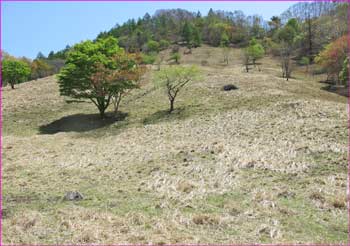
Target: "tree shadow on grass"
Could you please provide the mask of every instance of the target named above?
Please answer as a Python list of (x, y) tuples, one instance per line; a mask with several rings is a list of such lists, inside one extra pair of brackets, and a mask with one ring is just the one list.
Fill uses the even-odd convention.
[(199, 105), (191, 105), (189, 106), (183, 107), (179, 107), (175, 108), (173, 112), (169, 114), (169, 110), (160, 110), (148, 116), (143, 119), (143, 124), (145, 125), (152, 124), (156, 124), (160, 122), (163, 122), (175, 120), (180, 120), (185, 119), (192, 116), (193, 115), (199, 113), (197, 108), (201, 106)]
[(40, 134), (55, 134), (61, 132), (85, 132), (105, 127), (119, 121), (123, 120), (127, 117), (128, 113), (119, 112), (115, 118), (113, 114), (106, 114), (106, 119), (101, 119), (99, 114), (76, 114), (63, 117), (48, 124), (40, 126), (39, 129)]
[(326, 91), (334, 93), (345, 97), (349, 97), (349, 88), (348, 88), (341, 86), (327, 85), (321, 88), (321, 89)]
[(326, 85), (320, 88), (326, 91), (340, 95), (345, 97), (349, 97), (349, 88), (346, 87), (341, 85), (336, 85), (335, 86), (334, 81), (330, 80), (320, 80), (319, 83), (324, 84)]

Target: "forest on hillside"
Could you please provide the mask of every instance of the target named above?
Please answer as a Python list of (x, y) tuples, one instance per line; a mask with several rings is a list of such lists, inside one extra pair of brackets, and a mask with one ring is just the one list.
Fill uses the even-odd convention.
[[(123, 48), (129, 53), (140, 53), (143, 64), (152, 64), (157, 62), (159, 51), (172, 47), (172, 58), (177, 62), (179, 57), (178, 46), (184, 46), (188, 48), (188, 54), (194, 48), (204, 44), (225, 49), (236, 48), (247, 48), (247, 58), (242, 60), (242, 65), (248, 66), (256, 58), (250, 59), (252, 51), (257, 58), (265, 54), (280, 57), (283, 74), (288, 77), (291, 72), (292, 62), (307, 67), (315, 62), (318, 66), (311, 72), (319, 74), (324, 73), (328, 75), (326, 79), (335, 84), (342, 84), (347, 86), (348, 71), (347, 44), (346, 36), (348, 32), (347, 17), (349, 3), (338, 2), (306, 2), (293, 5), (279, 16), (274, 16), (269, 20), (264, 20), (260, 15), (247, 16), (241, 11), (223, 11), (210, 9), (206, 15), (181, 9), (157, 10), (152, 17), (148, 12), (141, 18), (128, 20), (125, 24), (116, 25), (108, 31), (104, 31), (98, 34), (95, 40), (112, 36), (117, 38), (119, 46)], [(17, 83), (44, 77), (58, 73), (64, 63), (71, 48), (68, 44), (64, 49), (56, 52), (52, 51), (46, 56), (40, 52), (34, 60), (24, 57), (16, 58), (3, 51), (3, 85)], [(16, 61), (18, 66), (23, 68), (20, 74), (11, 74), (11, 67), (15, 67), (10, 61)]]

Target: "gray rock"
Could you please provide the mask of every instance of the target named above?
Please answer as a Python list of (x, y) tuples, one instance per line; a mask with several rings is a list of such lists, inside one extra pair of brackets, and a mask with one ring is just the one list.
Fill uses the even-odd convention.
[(66, 193), (64, 197), (64, 200), (67, 201), (76, 201), (83, 200), (84, 198), (81, 193), (80, 193), (76, 191), (70, 191)]
[(235, 85), (231, 84), (229, 84), (224, 86), (221, 88), (225, 91), (235, 90), (238, 89)]

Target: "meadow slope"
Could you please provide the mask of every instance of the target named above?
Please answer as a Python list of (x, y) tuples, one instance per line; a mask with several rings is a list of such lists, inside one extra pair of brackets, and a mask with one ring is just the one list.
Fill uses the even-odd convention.
[[(50, 77), (18, 85), (16, 89), (2, 88), (3, 118), (3, 243), (195, 243), (300, 242), (345, 243), (347, 239), (346, 187), (347, 183), (347, 109), (346, 98), (321, 89), (324, 85), (317, 82), (318, 78), (304, 76), (300, 70), (288, 83), (280, 77), (280, 68), (276, 61), (268, 57), (263, 60), (262, 72), (256, 69), (246, 74), (239, 61), (240, 50), (231, 53), (229, 66), (221, 65), (221, 49), (204, 47), (182, 58), (182, 64), (192, 64), (207, 60), (209, 65), (200, 67), (203, 78), (190, 86), (179, 95), (174, 114), (167, 115), (168, 101), (163, 91), (154, 89), (151, 82), (152, 70), (146, 74), (141, 88), (132, 92), (122, 102), (120, 120), (107, 119), (101, 122), (93, 105), (86, 102), (65, 102), (65, 98), (59, 96), (56, 78)], [(79, 191), (85, 198), (80, 201), (70, 202), (62, 199), (67, 191)], [(230, 82), (240, 89), (226, 92), (220, 88)]]

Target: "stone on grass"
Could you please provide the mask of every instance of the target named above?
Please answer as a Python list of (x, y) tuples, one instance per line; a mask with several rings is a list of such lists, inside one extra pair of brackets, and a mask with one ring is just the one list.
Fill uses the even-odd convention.
[(229, 85), (225, 85), (221, 88), (225, 91), (235, 90), (239, 88), (237, 87), (236, 86), (232, 84), (227, 84)]
[(83, 198), (82, 194), (76, 191), (70, 191), (66, 193), (64, 197), (64, 200), (67, 201), (76, 201), (83, 200)]

